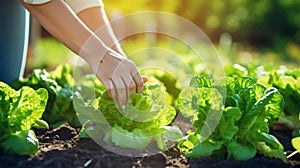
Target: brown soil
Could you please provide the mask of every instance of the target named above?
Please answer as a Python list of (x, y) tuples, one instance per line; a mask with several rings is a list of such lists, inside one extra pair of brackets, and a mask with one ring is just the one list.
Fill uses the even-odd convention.
[[(279, 168), (300, 167), (300, 155), (297, 154), (286, 161), (283, 161), (275, 159), (266, 158), (258, 155), (254, 158), (247, 161), (241, 162), (230, 160), (213, 160), (207, 157), (203, 157), (198, 159), (186, 159), (175, 147), (170, 149), (169, 151), (152, 156), (140, 158), (121, 156), (111, 152), (107, 151), (90, 139), (84, 139), (78, 140), (78, 134), (79, 130), (73, 128), (68, 125), (62, 125), (61, 127), (51, 130), (37, 130), (36, 132), (40, 142), (40, 148), (38, 153), (34, 156), (30, 157), (26, 156), (8, 155), (0, 152), (0, 168), (7, 168), (15, 167), (20, 168), (28, 168), (26, 167), (34, 168), (38, 167), (45, 168), (83, 168), (87, 167), (91, 168), (95, 167), (114, 168), (149, 167), (150, 168), (175, 167), (218, 168), (253, 168), (257, 167), (262, 168)], [(285, 135), (286, 132), (278, 130), (272, 133), (284, 144), (287, 150), (292, 150), (289, 137)]]

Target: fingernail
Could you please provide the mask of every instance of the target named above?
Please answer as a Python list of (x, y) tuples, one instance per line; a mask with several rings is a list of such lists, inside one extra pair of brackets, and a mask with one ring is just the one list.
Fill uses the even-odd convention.
[(125, 109), (125, 105), (121, 106), (121, 109), (124, 110)]

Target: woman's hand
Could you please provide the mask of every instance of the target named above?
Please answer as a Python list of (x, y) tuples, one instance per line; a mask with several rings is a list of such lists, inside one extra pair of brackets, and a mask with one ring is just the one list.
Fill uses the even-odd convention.
[(130, 60), (124, 56), (117, 53), (111, 50), (103, 57), (103, 58), (99, 63), (95, 73), (98, 78), (99, 78), (106, 88), (108, 93), (110, 97), (117, 100), (122, 110), (133, 92), (141, 93), (143, 90), (143, 85), (147, 80), (146, 76), (142, 78), (134, 62)]

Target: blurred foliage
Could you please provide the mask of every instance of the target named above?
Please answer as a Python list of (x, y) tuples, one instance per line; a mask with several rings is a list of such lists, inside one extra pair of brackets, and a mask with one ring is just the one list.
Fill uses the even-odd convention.
[(254, 2), (249, 0), (209, 0), (211, 1), (203, 0), (131, 0), (129, 4), (128, 1), (116, 0), (104, 0), (107, 12), (113, 17), (117, 14), (126, 14), (143, 11), (160, 11), (173, 13), (183, 17), (191, 21), (201, 28), (209, 36), (212, 41), (218, 41), (221, 34), (225, 32), (229, 33), (233, 36), (233, 41), (242, 41), (257, 47), (257, 46), (262, 47), (278, 45), (284, 45), (288, 43), (300, 43), (300, 0), (258, 0)]
[(35, 47), (33, 51), (33, 56), (28, 55), (27, 65), (27, 69), (41, 68), (42, 69), (44, 68), (52, 70), (56, 68), (59, 64), (72, 61), (72, 58), (74, 58), (74, 53), (73, 53), (65, 46), (64, 45), (53, 38), (43, 38), (37, 40)]
[[(106, 10), (111, 19), (128, 14), (145, 11), (159, 11), (172, 13), (183, 17), (191, 21), (204, 31), (213, 42), (221, 56), (224, 64), (236, 63), (259, 62), (265, 62), (276, 65), (285, 64), (292, 64), (297, 67), (300, 62), (300, 0), (258, 0), (254, 2), (249, 0), (212, 0), (208, 1), (202, 0), (133, 0), (129, 1), (113, 0), (104, 0)], [(43, 39), (38, 41), (32, 58), (28, 57), (27, 66), (28, 69), (37, 68), (46, 68), (51, 70), (55, 67), (63, 62), (74, 62), (73, 53), (68, 50), (65, 46), (52, 39)], [(122, 44), (126, 54), (132, 54), (145, 47), (158, 47), (169, 50), (177, 54), (193, 58), (195, 54), (190, 48), (178, 43), (170, 42), (172, 40), (165, 38), (156, 39), (143, 37), (141, 38), (126, 38)], [(145, 57), (135, 56), (134, 61), (139, 65), (146, 60)], [(189, 63), (195, 63), (194, 58)], [(153, 22), (149, 20), (149, 25)], [(138, 54), (147, 54), (139, 52)], [(198, 69), (202, 69), (201, 65)], [(158, 57), (163, 54), (159, 54)]]

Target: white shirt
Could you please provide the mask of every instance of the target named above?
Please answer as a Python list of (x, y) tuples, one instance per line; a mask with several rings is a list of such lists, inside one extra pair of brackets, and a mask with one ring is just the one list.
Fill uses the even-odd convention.
[(24, 0), (25, 3), (34, 4), (41, 4), (46, 3), (52, 0)]
[[(64, 0), (72, 9), (75, 13), (78, 13), (83, 10), (89, 8), (94, 7), (98, 7), (104, 6), (102, 0)], [(24, 0), (25, 4), (26, 3), (38, 5), (38, 4), (42, 4), (52, 1), (50, 0)]]

